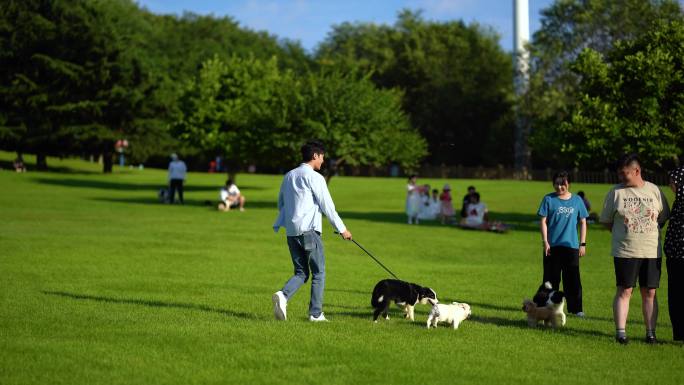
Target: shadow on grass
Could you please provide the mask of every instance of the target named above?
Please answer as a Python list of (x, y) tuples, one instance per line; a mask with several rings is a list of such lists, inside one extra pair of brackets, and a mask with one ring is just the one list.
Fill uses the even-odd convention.
[[(103, 173), (100, 171), (93, 171), (80, 169), (76, 169), (68, 167), (56, 167), (48, 165), (48, 169), (40, 171), (36, 169), (35, 163), (28, 162), (24, 162), (28, 170), (28, 174), (31, 174), (33, 172), (50, 172), (66, 174), (79, 175), (96, 175)], [(8, 161), (0, 160), (0, 168), (7, 170), (14, 170), (14, 165), (12, 161)]]
[[(122, 182), (87, 179), (64, 179), (36, 178), (35, 181), (42, 184), (57, 186), (80, 188), (103, 189), (117, 191), (142, 191), (146, 190), (157, 193), (160, 188), (167, 187), (165, 180), (160, 180), (159, 184), (142, 184)], [(217, 195), (221, 187), (220, 185), (214, 186), (200, 186), (189, 184), (184, 185), (184, 192), (215, 191)], [(245, 186), (241, 185), (240, 189), (245, 191), (264, 190), (264, 187), (252, 186)]]
[(372, 291), (372, 289), (368, 291), (357, 290), (345, 289), (338, 289), (326, 288), (325, 291), (330, 292), (338, 292), (354, 294), (360, 294), (366, 296), (370, 296)]
[(605, 338), (606, 337), (614, 337), (612, 334), (596, 330), (585, 330), (570, 328), (566, 326), (555, 330), (549, 327), (539, 326), (536, 328), (532, 328), (528, 326), (526, 318), (524, 318), (521, 311), (521, 318), (518, 320), (514, 320), (498, 317), (474, 315), (469, 318), (474, 322), (502, 327), (513, 327), (521, 329), (528, 329), (561, 333), (575, 335), (582, 335)]
[(520, 307), (512, 306), (498, 305), (483, 303), (464, 301), (458, 301), (460, 302), (464, 302), (468, 303), (471, 307), (475, 309), (480, 308), (499, 311), (505, 311), (522, 312), (522, 301)]
[(512, 225), (512, 230), (539, 232), (539, 217), (534, 213), (530, 214), (518, 213), (510, 213), (490, 211), (489, 216), (490, 219)]
[[(483, 303), (464, 301), (458, 301), (468, 303), (472, 308), (476, 309), (478, 308), (499, 311), (507, 311), (519, 313), (524, 316), (524, 312), (522, 310), (522, 301), (519, 307), (514, 306), (496, 305)], [(597, 321), (613, 323), (615, 321), (611, 317), (585, 316), (583, 320), (573, 314), (566, 314), (568, 319), (575, 319), (583, 322), (584, 320), (589, 321)], [(627, 321), (627, 325), (643, 325), (643, 322), (635, 319), (631, 319)], [(656, 327), (670, 327), (671, 325), (658, 322)], [(441, 301), (447, 304), (450, 300), (445, 299)]]
[(247, 313), (215, 308), (203, 305), (173, 302), (169, 302), (154, 300), (135, 299), (117, 298), (79, 294), (57, 291), (42, 291), (43, 294), (68, 298), (78, 300), (87, 300), (107, 303), (140, 305), (149, 307), (164, 308), (170, 308), (196, 310), (213, 313), (217, 313), (223, 315), (231, 317), (254, 320), (259, 319), (257, 316)]
[[(539, 232), (538, 216), (531, 214), (494, 212), (490, 212), (490, 219), (502, 222), (511, 226), (511, 230), (516, 231), (528, 231)], [(340, 211), (339, 214), (344, 219), (355, 219), (376, 222), (403, 224), (407, 224), (407, 218), (405, 213), (401, 212), (368, 212)], [(460, 231), (474, 231), (476, 230), (462, 228), (452, 225), (453, 226), (442, 225), (438, 220), (422, 220), (418, 226), (423, 227), (452, 227)]]
[[(133, 204), (160, 205), (159, 206), (169, 205), (160, 202), (156, 197), (143, 197), (121, 198), (107, 198), (97, 197), (95, 198), (90, 198), (91, 200), (116, 203)], [(216, 207), (219, 202), (216, 200), (208, 200), (184, 199), (184, 206), (188, 206), (192, 207), (203, 206), (216, 212)], [(256, 209), (277, 209), (277, 205), (275, 201), (251, 201), (247, 200), (245, 204), (245, 209), (248, 210), (251, 208)], [(231, 209), (231, 211), (239, 211), (236, 209)], [(178, 206), (178, 204), (174, 204), (174, 206)]]

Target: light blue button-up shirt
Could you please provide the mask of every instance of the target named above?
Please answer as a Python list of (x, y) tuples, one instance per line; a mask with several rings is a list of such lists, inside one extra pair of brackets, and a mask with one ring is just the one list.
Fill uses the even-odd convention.
[(303, 162), (300, 166), (288, 172), (285, 176), (280, 188), (278, 203), (279, 214), (273, 226), (275, 233), (281, 227), (285, 226), (287, 236), (298, 236), (311, 230), (322, 232), (322, 221), (321, 212), (325, 215), (336, 230), (341, 233), (346, 232), (346, 227), (336, 211), (324, 177), (307, 164)]

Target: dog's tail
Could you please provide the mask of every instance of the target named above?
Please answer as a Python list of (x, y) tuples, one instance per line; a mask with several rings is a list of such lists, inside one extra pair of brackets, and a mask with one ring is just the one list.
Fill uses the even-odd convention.
[(547, 282), (544, 282), (544, 287), (549, 290), (553, 289), (552, 288), (552, 286), (550, 282), (549, 281), (545, 281)]

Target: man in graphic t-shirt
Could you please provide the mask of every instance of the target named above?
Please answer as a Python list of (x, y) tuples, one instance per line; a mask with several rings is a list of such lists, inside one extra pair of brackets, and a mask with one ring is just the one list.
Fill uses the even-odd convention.
[(635, 154), (622, 156), (617, 165), (617, 172), (621, 183), (613, 187), (606, 196), (599, 221), (612, 231), (612, 253), (614, 261), (617, 291), (614, 299), (613, 308), (616, 331), (616, 341), (622, 344), (628, 343), (625, 329), (631, 295), (638, 278), (642, 299), (642, 303), (647, 343), (657, 343), (655, 332), (658, 311), (657, 302), (655, 298), (661, 274), (661, 253), (659, 241), (659, 231), (669, 216), (669, 208), (665, 197), (660, 189), (655, 185), (642, 179), (639, 159)]

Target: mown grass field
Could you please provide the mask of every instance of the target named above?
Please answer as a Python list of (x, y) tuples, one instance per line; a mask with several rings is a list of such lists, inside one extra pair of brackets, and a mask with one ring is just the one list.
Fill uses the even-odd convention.
[[(627, 332), (634, 342), (624, 347), (613, 342), (612, 302), (614, 282), (609, 233), (596, 225), (590, 226), (587, 253), (581, 262), (586, 320), (568, 316), (567, 328), (557, 331), (528, 328), (520, 305), (523, 298), (532, 296), (541, 278), (541, 243), (534, 217), (541, 197), (552, 189), (547, 182), (449, 180), (458, 202), (468, 184), (475, 184), (495, 217), (516, 225), (509, 234), (479, 233), (427, 223), (415, 227), (404, 224), (404, 179), (335, 177), (329, 185), (339, 212), (356, 239), (401, 278), (433, 287), (442, 301), (455, 300), (470, 303), (474, 315), (456, 331), (445, 327), (426, 331), (427, 306), (418, 306), (416, 324), (401, 319), (399, 309), (393, 309), (390, 322), (371, 323), (370, 292), (377, 281), (389, 276), (355, 245), (334, 236), (327, 221), (324, 230), (328, 274), (324, 310), (330, 323), (314, 324), (307, 322), (308, 284), (289, 302), (287, 323), (273, 320), (270, 296), (289, 278), (292, 269), (283, 231), (274, 235), (271, 226), (276, 215), (275, 203), (281, 176), (240, 174), (237, 181), (248, 200), (246, 212), (219, 213), (202, 202), (216, 199), (224, 175), (192, 173), (188, 177), (185, 206), (159, 205), (155, 193), (166, 181), (165, 170), (116, 169), (112, 175), (100, 175), (98, 165), (72, 160), (48, 160), (60, 172), (18, 174), (6, 169), (12, 154), (0, 153), (0, 254), (0, 384), (448, 384), (494, 383), (517, 384), (680, 384), (684, 360), (684, 348), (673, 342), (667, 307), (665, 272), (661, 281), (657, 347), (641, 343), (644, 332), (639, 296), (633, 297)], [(571, 185), (572, 191), (584, 190), (597, 209), (609, 185)], [(419, 180), (440, 187), (446, 180)]]

